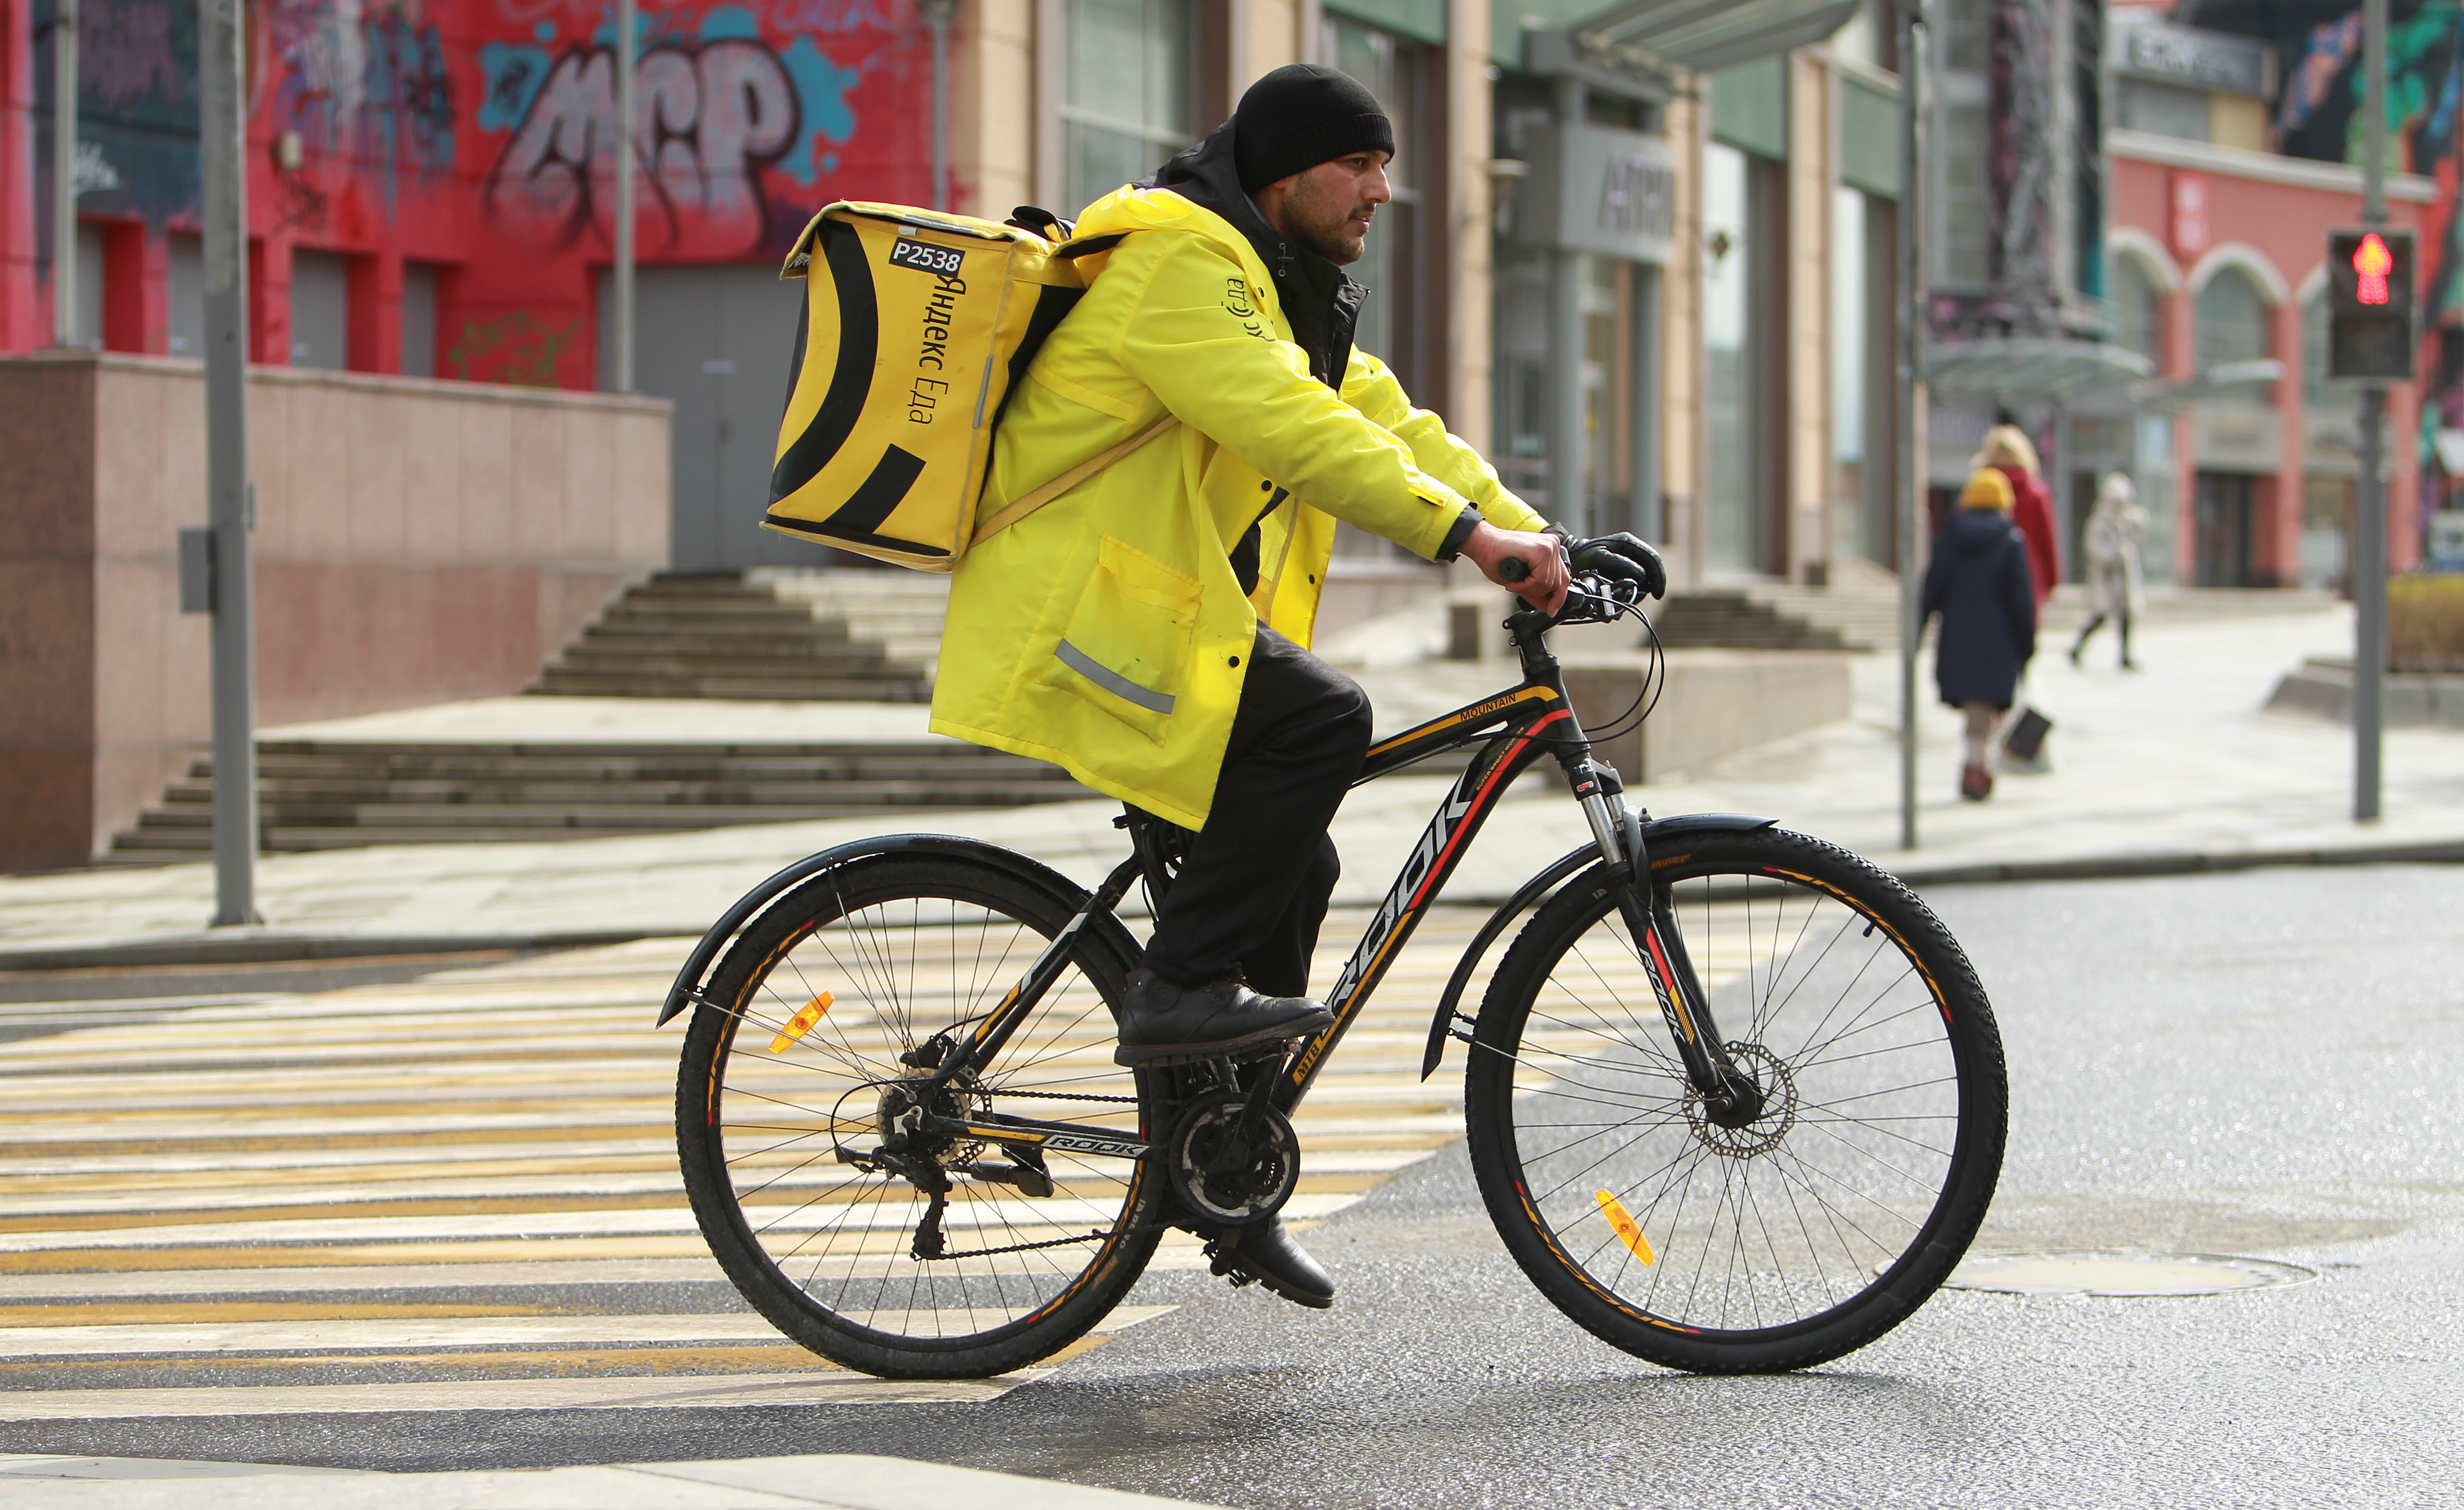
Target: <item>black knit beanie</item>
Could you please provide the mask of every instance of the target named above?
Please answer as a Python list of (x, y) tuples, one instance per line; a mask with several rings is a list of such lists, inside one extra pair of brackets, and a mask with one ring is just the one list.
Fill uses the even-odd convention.
[(1340, 157), (1369, 149), (1395, 153), (1393, 127), (1376, 99), (1363, 84), (1337, 70), (1313, 64), (1293, 64), (1278, 68), (1255, 81), (1243, 95), (1235, 113), (1235, 156), (1242, 190), (1252, 195), (1265, 186)]

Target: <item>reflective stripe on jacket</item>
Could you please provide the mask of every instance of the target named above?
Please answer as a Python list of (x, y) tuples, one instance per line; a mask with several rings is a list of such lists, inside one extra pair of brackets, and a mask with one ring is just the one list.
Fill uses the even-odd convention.
[[(1339, 394), (1316, 380), (1277, 306), (1269, 272), (1249, 241), (1221, 217), (1167, 188), (1123, 188), (1091, 206), (1076, 226), (1079, 238), (1127, 232), (1114, 248), (1082, 259), (1090, 290), (1043, 347), (1001, 421), (979, 518), (1174, 415), (1181, 423), (970, 550), (955, 574), (932, 711), (935, 732), (1062, 764), (1085, 784), (1194, 829), (1206, 820), (1258, 621), (1308, 646), (1339, 518), (1432, 558), (1468, 501), (1501, 528), (1538, 530), (1544, 521), (1499, 484), (1493, 470), (1430, 413), (1416, 409), (1380, 361), (1354, 352)], [(1258, 587), (1244, 596), (1230, 553), (1262, 514)]]

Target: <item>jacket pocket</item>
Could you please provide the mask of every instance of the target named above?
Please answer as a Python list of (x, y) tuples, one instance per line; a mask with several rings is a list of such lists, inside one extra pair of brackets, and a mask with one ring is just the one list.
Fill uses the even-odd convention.
[(1173, 569), (1111, 536), (1099, 536), (1097, 561), (1042, 677), (1045, 684), (1067, 689), (1153, 740), (1161, 741), (1185, 679), (1198, 613), (1199, 586), (1197, 579)]

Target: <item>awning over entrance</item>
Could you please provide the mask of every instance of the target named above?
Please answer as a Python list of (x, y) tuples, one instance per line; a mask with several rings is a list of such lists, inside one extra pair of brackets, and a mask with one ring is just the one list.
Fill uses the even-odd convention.
[(2066, 403), (2101, 390), (2119, 389), (2151, 375), (2153, 366), (2145, 358), (2119, 347), (2096, 342), (2035, 338), (1992, 338), (1932, 345), (1925, 354), (1926, 380), (1932, 393), (1942, 398), (1990, 400), (2006, 403)]
[(1860, 0), (1627, 0), (1566, 29), (1588, 41), (1636, 47), (1668, 63), (1699, 71), (1718, 69), (1827, 39), (1857, 12)]

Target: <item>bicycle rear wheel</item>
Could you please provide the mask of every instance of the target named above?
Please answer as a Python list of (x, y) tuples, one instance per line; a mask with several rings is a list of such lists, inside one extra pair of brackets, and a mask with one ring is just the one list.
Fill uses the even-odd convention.
[(1526, 927), (1495, 975), (1477, 1020), (1466, 1087), (1471, 1156), (1491, 1218), (1527, 1275), (1569, 1316), (1609, 1344), (1668, 1367), (1703, 1372), (1776, 1371), (1817, 1365), (1863, 1346), (1898, 1324), (1941, 1284), (1977, 1232), (1997, 1178), (2008, 1115), (2002, 1046), (1984, 993), (1958, 944), (1913, 892), (1860, 859), (1803, 835), (1766, 829), (1684, 835), (1653, 851), (1654, 885), (1669, 890), (1679, 930), (1732, 1058), (1763, 1086), (1764, 1114), (1740, 1128), (1720, 1127), (1686, 1079), (1603, 867), (1566, 885)]
[[(960, 1042), (999, 1005), (1080, 905), (991, 862), (959, 855), (913, 854), (862, 862), (806, 883), (763, 912), (723, 956), (689, 1031), (678, 1081), (677, 1119), (683, 1174), (699, 1225), (724, 1270), (752, 1305), (793, 1340), (839, 1363), (885, 1377), (976, 1377), (1005, 1371), (1051, 1355), (1098, 1323), (1135, 1280), (1155, 1248), (1163, 1192), (1148, 1162), (1042, 1152), (1030, 1144), (950, 1142), (921, 1150), (949, 1187), (937, 1213), (931, 1192), (908, 1176), (847, 1161), (880, 1149), (931, 1070), (908, 1057), (946, 1031)], [(989, 1112), (1136, 1131), (1140, 1077), (1112, 1063), (1114, 1011), (1132, 965), (1097, 928), (1079, 932), (1068, 968), (989, 1065), (931, 1099), (932, 1114), (979, 1118)]]

